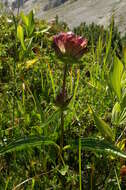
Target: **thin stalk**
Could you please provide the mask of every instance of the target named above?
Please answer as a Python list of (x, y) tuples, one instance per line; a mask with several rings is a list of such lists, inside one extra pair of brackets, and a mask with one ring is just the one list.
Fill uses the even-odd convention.
[(14, 72), (13, 77), (13, 85), (14, 83), (13, 88), (13, 129), (15, 126), (15, 98), (16, 84), (16, 64), (14, 59), (13, 72)]
[(65, 164), (64, 160), (62, 156), (62, 154), (59, 150), (59, 156), (62, 162), (63, 166), (65, 166)]
[(51, 80), (52, 86), (54, 97), (55, 99), (56, 95), (55, 90), (55, 85), (53, 76), (52, 71), (49, 64), (47, 62), (49, 75)]
[(91, 169), (91, 190), (93, 190), (93, 183), (94, 171), (94, 164), (93, 162)]
[(22, 103), (25, 110), (25, 85), (26, 84), (22, 83)]
[(119, 179), (117, 173), (116, 168), (114, 168), (116, 178), (118, 186), (118, 189), (121, 190)]
[(76, 76), (75, 77), (76, 81), (74, 85), (74, 89), (72, 101), (73, 101), (73, 105), (71, 106), (74, 106), (75, 99), (77, 91), (79, 84), (80, 75), (80, 71), (81, 70), (77, 69)]
[[(61, 137), (60, 141), (61, 151), (61, 153), (64, 145), (64, 111), (65, 110), (61, 109)], [(63, 83), (62, 89), (63, 99), (63, 103), (65, 100), (65, 95), (66, 91), (65, 93), (66, 89), (65, 90), (66, 86), (66, 82), (67, 70), (67, 64), (65, 64), (64, 68)]]
[(71, 66), (70, 75), (70, 92), (72, 95), (73, 89), (73, 77), (72, 68)]
[(15, 36), (16, 34), (15, 42), (14, 51), (14, 55), (13, 59), (14, 57), (13, 70), (13, 85), (14, 83), (13, 88), (13, 127), (15, 127), (15, 103), (16, 105), (15, 99), (16, 85), (16, 68), (17, 54), (17, 22), (13, 13), (12, 11), (11, 13), (12, 15), (15, 28)]
[(61, 153), (64, 145), (64, 113), (62, 109), (61, 112), (61, 137), (60, 141)]
[(79, 136), (79, 180), (80, 188), (78, 189), (82, 190), (82, 181), (81, 168), (81, 138)]
[(62, 91), (63, 93), (63, 101), (65, 98), (65, 94), (66, 82), (67, 68), (67, 64), (65, 64), (64, 69), (63, 83)]

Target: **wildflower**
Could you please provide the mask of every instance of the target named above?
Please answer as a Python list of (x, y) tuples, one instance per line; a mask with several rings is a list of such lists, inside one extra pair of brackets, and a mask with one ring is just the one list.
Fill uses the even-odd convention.
[(53, 41), (54, 39), (54, 46), (56, 50), (56, 51), (59, 55), (63, 55), (67, 57), (75, 58), (76, 59), (80, 59), (87, 50), (87, 45), (88, 41), (87, 39), (80, 36), (76, 36), (74, 33), (70, 32), (63, 32), (59, 33), (60, 34), (54, 36)]

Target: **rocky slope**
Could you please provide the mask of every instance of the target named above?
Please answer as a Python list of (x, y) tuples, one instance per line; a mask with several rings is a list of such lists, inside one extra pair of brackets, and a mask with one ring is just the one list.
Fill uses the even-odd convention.
[(34, 8), (36, 12), (36, 16), (42, 19), (46, 19), (48, 20), (52, 19), (57, 15), (58, 15), (60, 20), (67, 22), (70, 27), (73, 28), (74, 26), (78, 26), (81, 22), (85, 22), (89, 23), (94, 22), (98, 24), (100, 24), (107, 25), (109, 22), (112, 15), (113, 14), (114, 14), (116, 22), (119, 27), (119, 29), (122, 33), (125, 32), (126, 28), (126, 18), (125, 20), (126, 12), (126, 0), (27, 0), (24, 4), (22, 9), (27, 13), (30, 10)]

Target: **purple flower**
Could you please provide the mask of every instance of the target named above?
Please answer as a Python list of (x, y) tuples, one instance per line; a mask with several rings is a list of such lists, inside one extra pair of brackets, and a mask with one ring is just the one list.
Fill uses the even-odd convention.
[(80, 36), (76, 36), (74, 33), (70, 32), (63, 32), (59, 33), (60, 34), (54, 36), (53, 41), (54, 39), (54, 46), (57, 53), (61, 55), (68, 56), (72, 58), (74, 58), (78, 59), (82, 57), (83, 55), (87, 50), (87, 45), (88, 41), (87, 39)]

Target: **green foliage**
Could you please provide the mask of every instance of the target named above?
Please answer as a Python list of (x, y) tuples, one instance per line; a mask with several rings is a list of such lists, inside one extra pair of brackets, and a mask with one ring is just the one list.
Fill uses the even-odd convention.
[(23, 49), (25, 52), (26, 48), (24, 42), (24, 31), (21, 25), (20, 24), (17, 28), (17, 36), (21, 43)]
[(31, 11), (26, 17), (22, 11), (21, 13), (21, 17), (23, 22), (25, 26), (27, 37), (31, 37), (33, 33), (35, 28), (34, 17), (33, 11)]
[(112, 113), (112, 123), (118, 126), (118, 125), (122, 125), (126, 123), (126, 106), (123, 110), (121, 107), (119, 103), (117, 102), (116, 102), (113, 108)]
[(54, 142), (47, 139), (43, 137), (35, 136), (32, 136), (28, 137), (24, 137), (16, 139), (11, 142), (5, 147), (4, 146), (0, 148), (0, 155), (4, 155), (3, 154), (17, 150), (26, 149), (29, 147), (34, 146), (38, 146), (38, 145), (40, 146), (41, 144), (46, 145), (53, 145), (57, 147), (59, 150), (58, 144), (57, 146)]
[[(122, 39), (113, 22), (107, 29), (94, 24), (89, 25), (83, 24), (73, 30), (78, 34), (88, 38), (89, 44), (88, 51), (77, 64), (70, 63), (66, 79), (66, 95), (71, 98), (66, 110), (63, 110), (64, 118), (64, 145), (61, 149), (60, 143), (61, 137), (61, 109), (57, 108), (55, 104), (55, 99), (61, 90), (64, 65), (56, 56), (52, 47), (52, 39), (55, 34), (62, 31), (68, 31), (68, 26), (64, 23), (60, 23), (57, 18), (53, 23), (48, 24), (44, 21), (34, 20), (33, 10), (27, 15), (21, 14), (19, 18), (15, 18), (15, 25), (13, 22), (13, 18), (4, 16), (0, 17), (0, 127), (0, 172), (0, 188), (9, 190), (14, 188), (29, 189), (62, 189), (62, 187), (67, 190), (82, 189), (103, 189), (105, 185), (105, 189), (116, 189), (120, 184), (119, 172), (121, 165), (119, 157), (126, 158), (126, 156), (119, 144), (125, 141), (124, 130), (126, 118), (126, 93), (125, 52), (122, 52)], [(88, 104), (96, 110), (99, 116), (93, 111), (90, 115)], [(8, 18), (12, 21), (8, 23)], [(78, 138), (80, 140), (78, 146)], [(97, 138), (100, 136), (104, 138)]]
[(114, 63), (113, 67), (110, 72), (109, 79), (110, 77), (110, 84), (113, 89), (115, 92), (119, 100), (120, 100), (121, 96), (121, 81), (123, 69), (123, 65), (120, 60), (116, 57), (114, 57)]
[[(110, 155), (118, 156), (124, 158), (126, 158), (126, 154), (123, 152), (112, 143), (107, 141), (103, 139), (88, 137), (90, 138), (81, 138), (81, 148), (83, 149), (90, 150), (95, 152), (99, 152), (112, 156)], [(76, 144), (77, 146), (77, 142), (73, 142), (73, 148)]]
[(111, 45), (112, 49), (115, 49), (118, 56), (121, 56), (122, 54), (122, 46), (123, 48), (122, 40), (123, 42), (125, 41), (124, 38), (126, 37), (122, 37), (122, 39), (120, 33), (118, 30), (117, 26), (115, 25), (114, 18), (112, 18), (109, 27), (105, 29), (104, 26), (98, 25), (94, 23), (92, 23), (88, 25), (85, 23), (81, 23), (80, 26), (74, 28), (74, 32), (79, 35), (86, 37), (89, 41), (89, 47), (93, 45), (92, 44), (96, 47), (96, 45), (99, 39), (99, 37), (101, 37), (103, 38), (103, 42), (104, 44), (108, 43), (108, 40), (110, 39), (106, 39), (106, 37), (108, 38), (110, 37), (109, 34), (110, 29), (112, 33), (111, 40)]
[(102, 136), (106, 139), (110, 141), (114, 140), (114, 135), (112, 130), (109, 125), (96, 115), (96, 114), (91, 108), (92, 115), (93, 115), (96, 126), (100, 132)]

